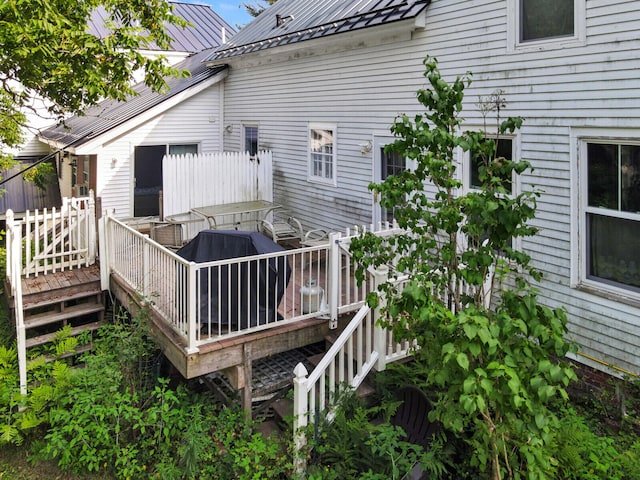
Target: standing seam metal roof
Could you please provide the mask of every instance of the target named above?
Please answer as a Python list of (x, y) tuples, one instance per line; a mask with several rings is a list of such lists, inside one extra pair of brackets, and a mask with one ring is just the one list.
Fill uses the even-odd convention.
[[(218, 48), (206, 61), (212, 62), (245, 54), (326, 36), (343, 33), (414, 18), (426, 8), (431, 0), (356, 0), (352, 1), (338, 0), (279, 0), (248, 25), (242, 29), (225, 44)], [(282, 21), (281, 26), (277, 25), (278, 16)]]
[[(170, 1), (170, 5), (174, 8), (173, 14), (193, 24), (183, 29), (171, 24), (166, 25), (167, 34), (172, 38), (170, 50), (174, 51), (192, 53), (199, 52), (205, 49), (214, 48), (222, 45), (222, 29), (226, 29), (226, 38), (230, 37), (237, 31), (206, 4), (193, 4)], [(100, 38), (104, 38), (111, 32), (105, 27), (109, 16), (104, 7), (100, 6), (93, 13), (89, 23), (89, 32)], [(151, 46), (150, 50), (157, 50), (157, 47)]]
[(142, 82), (135, 85), (134, 89), (139, 94), (124, 101), (106, 100), (88, 110), (81, 116), (75, 116), (65, 120), (65, 125), (56, 125), (45, 130), (40, 134), (41, 138), (64, 145), (80, 145), (128, 121), (191, 87), (216, 75), (226, 69), (226, 67), (209, 68), (203, 63), (203, 59), (212, 54), (210, 49), (191, 56), (174, 66), (179, 69), (184, 69), (191, 72), (191, 76), (186, 78), (171, 77), (166, 79), (169, 88), (168, 92), (163, 94), (154, 91)]

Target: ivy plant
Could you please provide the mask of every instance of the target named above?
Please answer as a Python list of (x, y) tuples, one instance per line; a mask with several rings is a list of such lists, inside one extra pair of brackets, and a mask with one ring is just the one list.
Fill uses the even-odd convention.
[[(529, 162), (497, 156), (498, 142), (520, 129), (524, 119), (517, 117), (501, 118), (506, 105), (501, 91), (480, 100), (479, 107), (487, 126), (482, 131), (464, 131), (461, 116), (465, 88), (471, 84), (471, 73), (458, 77), (450, 84), (441, 76), (436, 58), (424, 58), (426, 86), (416, 94), (425, 111), (414, 116), (398, 115), (391, 129), (396, 140), (386, 148), (410, 160), (414, 166), (371, 186), (383, 208), (392, 211), (401, 233), (383, 238), (368, 233), (353, 242), (352, 251), (359, 264), (358, 274), (362, 280), (368, 268), (392, 265), (392, 270), (409, 278), (401, 284), (390, 281), (368, 297), (369, 304), (376, 307), (384, 296), (389, 327), (396, 338), (415, 340), (414, 362), (408, 372), (410, 381), (436, 396), (430, 419), (441, 423), (447, 432), (469, 447), (467, 465), (485, 479), (553, 478), (556, 466), (551, 449), (559, 421), (549, 407), (550, 399), (567, 400), (565, 388), (576, 375), (563, 358), (574, 347), (565, 339), (567, 318), (563, 309), (541, 305), (534, 284), (542, 274), (532, 266), (530, 257), (519, 247), (519, 239), (537, 233), (531, 225), (539, 191), (512, 192), (517, 176), (531, 168)], [(463, 191), (456, 159), (465, 152), (476, 160), (478, 185), (467, 192)]]

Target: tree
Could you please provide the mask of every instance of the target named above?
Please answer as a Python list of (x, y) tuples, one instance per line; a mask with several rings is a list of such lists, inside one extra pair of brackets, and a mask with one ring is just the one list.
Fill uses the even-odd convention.
[[(352, 242), (352, 251), (359, 264), (358, 274), (362, 279), (367, 268), (393, 263), (396, 271), (409, 277), (401, 286), (391, 282), (369, 297), (369, 305), (376, 306), (382, 294), (387, 298), (388, 325), (397, 339), (417, 340), (413, 365), (405, 370), (405, 377), (434, 395), (434, 409), (429, 416), (469, 448), (467, 467), (489, 478), (553, 478), (554, 467), (551, 454), (557, 420), (548, 404), (552, 399), (568, 400), (565, 388), (576, 375), (563, 359), (573, 346), (565, 340), (566, 316), (563, 309), (551, 309), (539, 304), (533, 282), (541, 278), (541, 273), (532, 267), (529, 256), (516, 248), (518, 238), (534, 235), (537, 231), (528, 224), (534, 216), (537, 191), (512, 194), (513, 179), (531, 167), (528, 163), (496, 156), (497, 144), (505, 134), (512, 134), (522, 125), (522, 118), (500, 118), (506, 104), (500, 91), (480, 101), (479, 106), (486, 122), (495, 120), (495, 138), (482, 131), (463, 131), (460, 118), (465, 88), (472, 82), (469, 73), (449, 84), (441, 77), (436, 60), (427, 57), (424, 62), (428, 86), (416, 95), (427, 111), (412, 118), (401, 114), (391, 128), (397, 140), (387, 148), (414, 161), (416, 166), (369, 187), (379, 196), (381, 206), (391, 211), (404, 233), (383, 238), (368, 234)], [(463, 195), (456, 171), (455, 153), (459, 149), (477, 158), (480, 187)]]
[[(243, 2), (242, 4), (243, 6), (251, 16), (256, 17), (262, 13), (265, 9), (272, 5), (276, 3), (277, 0), (257, 0), (250, 3)], [(266, 3), (268, 5), (263, 5)]]
[[(142, 69), (145, 73), (145, 83), (159, 92), (166, 88), (165, 77), (182, 73), (166, 65), (164, 58), (147, 58), (139, 51), (148, 48), (167, 49), (171, 40), (163, 27), (168, 23), (185, 26), (187, 22), (171, 13), (172, 7), (164, 0), (3, 0), (0, 4), (0, 43), (3, 47), (0, 52), (0, 160), (6, 161), (10, 158), (9, 149), (19, 147), (24, 139), (25, 128), (29, 128), (25, 112), (40, 114), (34, 103), (40, 98), (46, 106), (47, 116), (59, 120), (73, 114), (82, 114), (83, 110), (105, 98), (124, 100), (135, 93), (131, 87), (134, 71)], [(104, 7), (108, 15), (107, 27), (110, 32), (101, 39), (89, 33), (88, 26), (93, 10)]]

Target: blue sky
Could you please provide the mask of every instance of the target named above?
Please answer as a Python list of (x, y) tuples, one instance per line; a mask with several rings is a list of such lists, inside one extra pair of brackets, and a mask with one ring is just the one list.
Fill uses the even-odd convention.
[(242, 5), (242, 3), (256, 3), (247, 0), (244, 2), (240, 1), (210, 0), (181, 0), (190, 3), (197, 3), (210, 5), (214, 11), (235, 28), (239, 25), (243, 26), (250, 22), (252, 18), (246, 11), (246, 10)]

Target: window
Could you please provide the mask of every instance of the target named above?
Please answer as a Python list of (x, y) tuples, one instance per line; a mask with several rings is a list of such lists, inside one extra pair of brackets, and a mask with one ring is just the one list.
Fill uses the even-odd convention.
[(309, 180), (317, 182), (328, 183), (336, 185), (336, 171), (335, 126), (310, 125), (309, 142), (310, 153), (309, 158)]
[(585, 236), (584, 254), (586, 279), (640, 293), (640, 266), (637, 252), (640, 251), (640, 145), (628, 143), (602, 143), (588, 140), (585, 147), (586, 154), (586, 195), (583, 216)]
[(258, 151), (258, 125), (243, 125), (243, 151), (249, 152), (250, 155), (253, 156), (257, 155)]
[(519, 19), (520, 17), (520, 41), (523, 42), (558, 37), (573, 36), (575, 31), (574, 18), (574, 0), (519, 0), (520, 4)]
[[(481, 187), (480, 176), (480, 169), (484, 162), (484, 160), (480, 154), (472, 152), (470, 153), (469, 170), (469, 188), (478, 189)], [(513, 139), (501, 137), (499, 140), (493, 139), (496, 143), (496, 149), (495, 158), (503, 158), (509, 161), (513, 160)], [(512, 192), (513, 194), (513, 184), (511, 178), (503, 178), (503, 180), (505, 187), (511, 187)]]
[(168, 145), (168, 154), (173, 155), (198, 154), (198, 144), (175, 144), (173, 145)]
[[(386, 152), (384, 147), (380, 147), (381, 169), (381, 182), (393, 175), (398, 175), (407, 169), (407, 165), (406, 158), (399, 153), (394, 151), (392, 152)], [(384, 221), (393, 222), (394, 218), (394, 209), (388, 210), (384, 208), (380, 207), (380, 218)]]
[(586, 34), (586, 2), (582, 0), (507, 0), (507, 50), (545, 49), (560, 48), (570, 45), (580, 45), (585, 44)]

